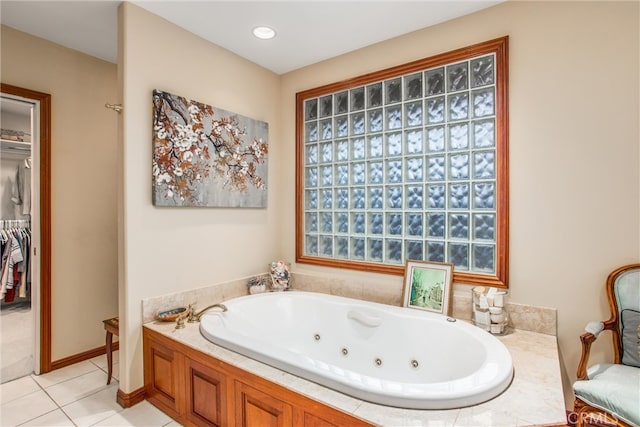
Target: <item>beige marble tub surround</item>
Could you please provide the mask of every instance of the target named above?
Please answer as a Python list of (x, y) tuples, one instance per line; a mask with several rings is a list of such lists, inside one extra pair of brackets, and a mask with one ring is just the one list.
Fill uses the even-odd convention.
[(195, 309), (200, 310), (212, 304), (218, 303), (244, 295), (248, 295), (248, 288), (247, 284), (250, 279), (254, 277), (261, 277), (264, 275), (258, 275), (203, 287), (155, 297), (142, 300), (142, 322), (146, 323), (154, 320), (156, 314), (160, 311), (168, 310), (179, 307), (186, 307), (190, 304), (195, 304)]
[[(518, 414), (519, 421), (517, 425), (530, 425), (551, 424), (564, 420), (559, 416), (564, 416), (564, 398), (556, 336), (517, 330), (513, 333), (498, 338), (507, 346), (511, 354), (515, 371), (514, 379), (508, 391), (485, 403), (485, 408), (490, 410), (503, 411), (508, 407), (510, 412)], [(553, 407), (557, 409), (551, 414), (545, 413)]]
[[(385, 283), (353, 278), (292, 272), (293, 280), (293, 290), (315, 292), (363, 300), (397, 306), (402, 306), (403, 286), (403, 278), (399, 277), (394, 287)], [(248, 294), (247, 282), (253, 278), (263, 278), (270, 282), (267, 273), (180, 292), (142, 300), (143, 324), (153, 320), (157, 312), (196, 303), (196, 311), (210, 305)], [(555, 336), (557, 329), (557, 309), (525, 305), (510, 301), (506, 306), (510, 328), (520, 330), (541, 333)], [(471, 285), (454, 284), (452, 300), (452, 316), (467, 321), (471, 321)]]
[[(557, 334), (557, 309), (545, 307), (527, 305), (510, 302), (505, 305), (509, 321), (509, 328), (534, 332), (556, 336)], [(452, 313), (453, 317), (471, 322), (471, 315), (472, 299), (469, 292), (456, 292), (454, 289)]]
[[(378, 283), (374, 281), (334, 276), (292, 272), (294, 279), (294, 290), (315, 292), (366, 300), (391, 305), (402, 306), (403, 288), (404, 279), (398, 276), (397, 285), (391, 286), (387, 283)], [(557, 310), (552, 308), (532, 306), (515, 303), (510, 301), (506, 306), (510, 328), (541, 333), (555, 336), (557, 328)], [(470, 321), (472, 301), (471, 295), (472, 285), (460, 284), (454, 284), (452, 299), (452, 316), (459, 319)]]
[(363, 299), (363, 282), (360, 280), (356, 280), (333, 276), (321, 276), (291, 272), (294, 278), (294, 290), (314, 292), (340, 296), (359, 299)]
[(387, 283), (376, 283), (375, 281), (326, 275), (317, 275), (293, 272), (294, 280), (294, 290), (314, 292), (359, 299), (393, 305), (401, 305), (402, 291), (402, 287), (401, 278), (398, 282), (398, 286), (391, 286)]
[(509, 317), (509, 321), (512, 326), (517, 329), (532, 331), (550, 335), (557, 335), (557, 309), (553, 308), (526, 305), (511, 302), (507, 304), (507, 312)]
[(495, 398), (482, 404), (466, 408), (446, 410), (414, 410), (390, 407), (370, 403), (346, 395), (225, 349), (208, 341), (201, 335), (197, 324), (187, 324), (186, 329), (176, 330), (173, 324), (153, 321), (143, 326), (159, 332), (179, 342), (301, 394), (377, 425), (386, 426), (499, 426), (528, 426), (544, 424), (562, 424), (566, 420), (556, 338), (545, 334), (517, 330), (510, 334), (499, 338), (507, 347), (512, 356), (515, 372), (514, 380), (507, 390)]
[[(516, 331), (499, 338), (509, 350), (513, 360), (515, 373), (513, 381), (507, 390), (500, 395), (482, 404), (456, 410), (440, 411), (421, 411), (396, 409), (385, 415), (385, 425), (400, 425), (400, 419), (409, 423), (401, 425), (443, 425), (466, 426), (525, 426), (551, 424), (563, 424), (565, 420), (565, 412), (556, 337), (527, 331)], [(354, 414), (367, 419), (382, 407), (365, 401)], [(452, 411), (456, 416), (453, 424), (448, 423)]]

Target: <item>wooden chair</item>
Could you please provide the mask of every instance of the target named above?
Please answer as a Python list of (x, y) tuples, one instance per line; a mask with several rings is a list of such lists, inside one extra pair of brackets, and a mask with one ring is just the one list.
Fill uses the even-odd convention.
[[(577, 380), (573, 386), (575, 398), (574, 407), (574, 416), (578, 426), (592, 425), (601, 426), (640, 426), (640, 263), (619, 267), (608, 276), (606, 287), (611, 313), (610, 319), (606, 321), (589, 323), (580, 337), (582, 344), (582, 354), (577, 373)], [(614, 350), (614, 363), (603, 363), (587, 368), (591, 344), (595, 341), (603, 330), (611, 331)]]

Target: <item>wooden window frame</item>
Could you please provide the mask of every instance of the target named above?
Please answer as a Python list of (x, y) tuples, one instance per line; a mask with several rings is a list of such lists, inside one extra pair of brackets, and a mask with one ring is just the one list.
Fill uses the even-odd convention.
[(341, 91), (435, 67), (449, 64), (487, 54), (495, 54), (495, 63), (496, 79), (495, 85), (496, 155), (496, 240), (495, 274), (481, 274), (468, 271), (454, 271), (453, 280), (458, 283), (478, 284), (504, 288), (508, 287), (509, 241), (509, 179), (508, 166), (509, 162), (508, 143), (508, 36), (505, 36), (398, 66), (296, 93), (296, 259), (297, 263), (398, 275), (404, 275), (405, 265), (387, 264), (304, 255), (304, 192), (305, 188), (304, 175), (304, 100)]

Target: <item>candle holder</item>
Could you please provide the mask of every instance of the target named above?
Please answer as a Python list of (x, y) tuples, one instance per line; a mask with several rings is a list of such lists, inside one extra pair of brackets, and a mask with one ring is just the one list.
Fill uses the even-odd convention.
[(508, 292), (504, 290), (495, 288), (481, 286), (477, 286), (472, 289), (472, 323), (477, 326), (495, 335), (505, 335), (508, 331), (508, 317), (506, 309), (506, 305), (508, 301)]

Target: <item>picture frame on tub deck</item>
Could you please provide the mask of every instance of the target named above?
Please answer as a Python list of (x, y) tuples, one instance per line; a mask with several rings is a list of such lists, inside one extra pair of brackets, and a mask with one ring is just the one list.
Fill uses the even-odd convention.
[(445, 315), (450, 315), (452, 302), (452, 286), (453, 264), (447, 263), (407, 260), (404, 277), (403, 298), (403, 306), (438, 313)]

